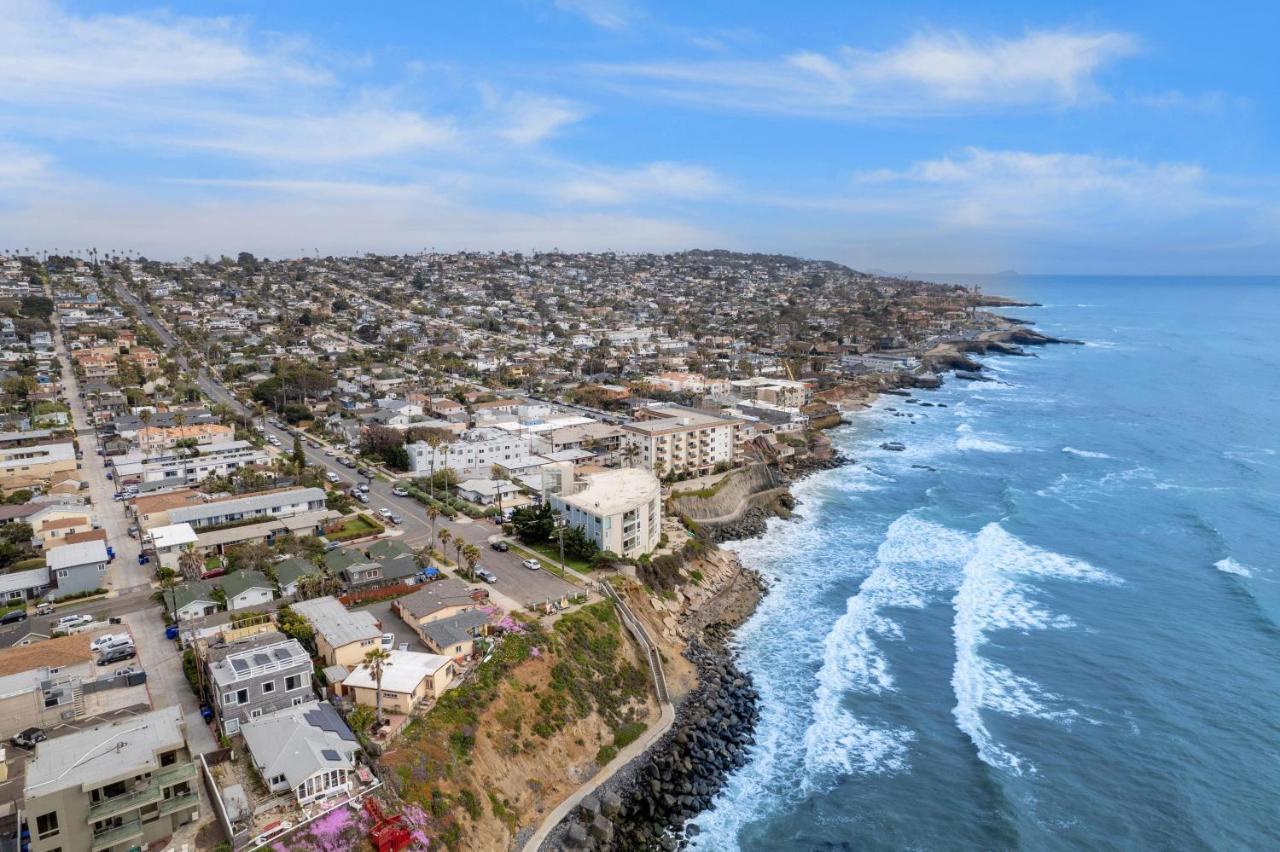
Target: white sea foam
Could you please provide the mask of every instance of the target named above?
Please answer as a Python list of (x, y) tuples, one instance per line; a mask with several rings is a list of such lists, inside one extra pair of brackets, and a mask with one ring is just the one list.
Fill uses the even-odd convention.
[(1075, 623), (1067, 616), (1051, 612), (1028, 597), (1028, 589), (1018, 581), (1033, 578), (1052, 578), (1091, 582), (1119, 582), (1112, 575), (1081, 560), (1029, 546), (993, 522), (978, 534), (973, 555), (963, 566), (963, 579), (954, 599), (955, 614), (953, 624), (956, 653), (952, 682), (956, 703), (953, 714), (961, 730), (969, 736), (984, 763), (1017, 774), (1035, 769), (995, 740), (987, 728), (981, 712), (988, 710), (1008, 715), (1070, 721), (1077, 712), (1064, 706), (1063, 698), (1042, 689), (1038, 684), (980, 655), (990, 632), (998, 630), (1028, 631), (1071, 627)]
[(1252, 577), (1252, 570), (1234, 559), (1227, 557), (1214, 563), (1214, 567), (1225, 573), (1246, 577)]
[(1062, 449), (1062, 452), (1073, 455), (1085, 458), (1100, 459), (1107, 459), (1112, 458), (1108, 454), (1094, 451), (1083, 450), (1067, 446)]
[(962, 423), (956, 428), (956, 432), (959, 436), (954, 443), (955, 448), (964, 451), (970, 451), (994, 453), (1012, 453), (1019, 452), (1018, 448), (987, 438), (974, 434), (968, 423)]
[(902, 639), (902, 627), (882, 612), (886, 607), (920, 609), (939, 591), (954, 588), (973, 544), (969, 536), (908, 514), (892, 522), (876, 552), (875, 567), (846, 605), (846, 612), (835, 622), (824, 642), (824, 654), (813, 704), (813, 721), (804, 734), (806, 786), (811, 789), (825, 786), (833, 775), (900, 770), (906, 766), (907, 747), (915, 735), (907, 729), (872, 724), (853, 715), (844, 704), (850, 694), (875, 695), (894, 689), (894, 677), (877, 641)]

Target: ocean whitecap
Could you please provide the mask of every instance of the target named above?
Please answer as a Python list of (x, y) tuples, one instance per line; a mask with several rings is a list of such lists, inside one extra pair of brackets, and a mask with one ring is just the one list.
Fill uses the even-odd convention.
[(1078, 449), (1073, 447), (1063, 447), (1062, 452), (1073, 455), (1085, 458), (1098, 459), (1109, 459), (1112, 457), (1105, 453)]
[(1244, 577), (1252, 577), (1252, 570), (1231, 557), (1227, 557), (1214, 563), (1214, 567), (1220, 571), (1226, 573)]

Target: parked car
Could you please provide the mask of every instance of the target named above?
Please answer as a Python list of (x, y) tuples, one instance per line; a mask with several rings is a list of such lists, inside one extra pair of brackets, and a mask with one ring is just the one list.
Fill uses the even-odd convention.
[(392, 513), (390, 509), (386, 507), (381, 507), (378, 511), (383, 518), (388, 520), (392, 517)]
[(136, 649), (131, 645), (126, 645), (111, 649), (103, 653), (98, 660), (98, 666), (105, 666), (131, 659), (136, 658)]
[(340, 478), (334, 471), (329, 471), (326, 475), (326, 479), (331, 483), (336, 483), (340, 482)]
[(42, 616), (51, 614), (55, 611), (53, 605), (49, 603), (44, 603), (37, 606), (35, 613), (38, 616)]
[(105, 650), (113, 644), (123, 640), (130, 640), (129, 634), (104, 634), (91, 640), (90, 647), (91, 651), (97, 652)]
[(356, 487), (362, 492), (366, 493), (370, 490), (368, 483), (361, 483)]
[(401, 525), (403, 521), (402, 517), (394, 513), (389, 516), (388, 520), (395, 525)]
[(86, 614), (76, 614), (61, 617), (52, 623), (53, 630), (65, 630), (93, 622), (94, 618), (90, 615)]
[(541, 566), (538, 560), (530, 558), (530, 559), (523, 560), (521, 564), (526, 568), (530, 570), (539, 570)]
[(409, 493), (404, 487), (400, 486), (395, 486), (392, 490), (392, 495), (399, 497), (407, 497)]
[(27, 614), (25, 609), (18, 609), (5, 613), (0, 619), (0, 625), (6, 625), (18, 623), (27, 619)]
[(509, 546), (507, 542), (499, 540), (491, 542), (490, 546), (492, 550), (499, 552), (505, 552), (509, 551)]
[(370, 500), (369, 496), (363, 492), (357, 491), (353, 496), (360, 502), (363, 504), (368, 504)]
[(382, 635), (380, 642), (382, 649), (389, 651), (394, 649), (396, 641), (395, 635), (391, 633), (387, 633)]
[(47, 740), (47, 735), (41, 728), (35, 727), (30, 727), (11, 737), (10, 742), (15, 745), (28, 749), (32, 749), (37, 743)]
[(136, 666), (128, 666), (116, 670), (113, 675), (117, 677), (126, 676), (142, 671)]
[(476, 571), (477, 576), (487, 583), (493, 584), (497, 582), (497, 576), (487, 569), (479, 568)]

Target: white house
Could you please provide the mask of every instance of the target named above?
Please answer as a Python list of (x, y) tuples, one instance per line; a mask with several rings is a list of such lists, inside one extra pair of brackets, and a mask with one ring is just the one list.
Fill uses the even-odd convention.
[(197, 535), (189, 523), (178, 523), (154, 528), (146, 534), (149, 538), (156, 553), (159, 564), (163, 567), (176, 570), (182, 553), (194, 546), (197, 540)]
[(233, 611), (270, 604), (274, 595), (274, 585), (270, 579), (259, 571), (245, 570), (233, 572), (219, 579), (218, 584), (226, 595), (228, 610)]

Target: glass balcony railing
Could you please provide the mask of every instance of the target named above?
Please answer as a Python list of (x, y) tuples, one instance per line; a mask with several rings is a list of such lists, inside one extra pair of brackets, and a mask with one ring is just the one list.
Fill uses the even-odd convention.
[(161, 816), (165, 816), (186, 809), (198, 807), (199, 803), (199, 798), (198, 793), (194, 792), (189, 793), (163, 800), (160, 804), (159, 811)]
[(136, 819), (125, 823), (120, 826), (94, 835), (92, 839), (90, 848), (91, 852), (99, 852), (143, 835), (143, 827), (141, 821)]
[(129, 811), (137, 809), (145, 805), (158, 801), (162, 798), (162, 790), (159, 785), (149, 784), (146, 788), (106, 799), (90, 806), (88, 810), (88, 819), (90, 823)]

